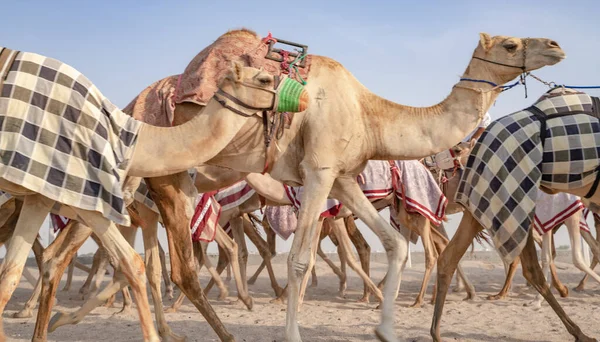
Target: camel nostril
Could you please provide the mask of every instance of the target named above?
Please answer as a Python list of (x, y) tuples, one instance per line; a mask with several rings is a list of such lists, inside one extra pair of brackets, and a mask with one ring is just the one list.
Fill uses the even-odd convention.
[(550, 41), (548, 42), (550, 43), (548, 43), (550, 47), (554, 48), (558, 48), (560, 47), (558, 43), (556, 41), (552, 40)]

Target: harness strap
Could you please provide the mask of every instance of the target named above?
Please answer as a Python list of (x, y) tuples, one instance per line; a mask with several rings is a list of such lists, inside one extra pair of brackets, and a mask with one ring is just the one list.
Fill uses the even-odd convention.
[(599, 119), (600, 119), (600, 98), (591, 96), (593, 106), (592, 109), (593, 116)]
[(600, 182), (600, 165), (595, 169), (596, 175), (596, 176), (591, 188), (590, 189), (586, 195), (584, 195), (584, 198), (588, 199), (592, 197), (595, 193)]
[(540, 133), (540, 138), (542, 146), (542, 150), (543, 150), (547, 133), (546, 131), (548, 115), (535, 106), (531, 106), (525, 110), (529, 111), (539, 120), (541, 124)]

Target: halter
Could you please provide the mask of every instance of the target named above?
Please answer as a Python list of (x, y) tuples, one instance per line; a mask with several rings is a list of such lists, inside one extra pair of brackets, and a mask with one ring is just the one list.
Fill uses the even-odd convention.
[[(274, 76), (274, 85), (273, 89), (269, 89), (260, 87), (250, 83), (244, 82), (240, 83), (244, 86), (268, 92), (273, 94), (273, 99), (269, 107), (255, 107), (247, 104), (241, 100), (230, 94), (224, 91), (220, 87), (215, 93), (215, 97), (216, 101), (224, 107), (239, 115), (246, 117), (253, 116), (256, 112), (263, 111), (263, 115), (267, 113), (265, 112), (276, 108), (278, 101), (278, 88), (281, 83), (279, 76)], [(238, 109), (228, 105), (225, 99), (229, 99), (228, 100), (246, 109), (254, 111), (253, 113), (249, 114), (243, 112)], [(219, 96), (226, 98), (219, 98)]]
[[(269, 126), (268, 112), (277, 108), (279, 100), (279, 86), (283, 83), (278, 75), (274, 75), (274, 84), (273, 89), (262, 88), (250, 83), (244, 82), (240, 83), (244, 86), (268, 92), (273, 94), (273, 99), (270, 106), (265, 108), (256, 107), (249, 105), (230, 94), (225, 92), (220, 87), (214, 95), (215, 100), (225, 108), (235, 113), (244, 117), (250, 117), (254, 115), (258, 112), (262, 111), (262, 118), (265, 149), (265, 163), (264, 165), (263, 174), (268, 171), (269, 165), (269, 146), (270, 148), (275, 123), (271, 123), (271, 129)], [(225, 99), (228, 99), (229, 100), (243, 108), (248, 109), (253, 111), (253, 113), (249, 114), (243, 112), (238, 109), (228, 105)], [(225, 97), (220, 99), (219, 96)]]
[(490, 85), (493, 87), (492, 90), (499, 88), (503, 91), (508, 90), (514, 87), (520, 83), (524, 84), (525, 90), (525, 98), (527, 98), (527, 93), (526, 76), (528, 76), (526, 69), (527, 50), (529, 38), (522, 39), (523, 47), (523, 62), (521, 66), (508, 64), (495, 61), (475, 56), (472, 56), (472, 59), (476, 59), (488, 63), (501, 66), (519, 69), (521, 70), (520, 80), (519, 80), (512, 84), (507, 86), (499, 85), (493, 82), (485, 80), (472, 79), (468, 78), (461, 78), (460, 81), (464, 81), (481, 83), (485, 83)]

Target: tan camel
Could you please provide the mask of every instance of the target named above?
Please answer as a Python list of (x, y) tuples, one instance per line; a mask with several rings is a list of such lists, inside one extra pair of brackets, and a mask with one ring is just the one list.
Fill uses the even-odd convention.
[[(443, 103), (427, 108), (414, 108), (398, 105), (372, 94), (336, 61), (320, 56), (312, 56), (311, 76), (307, 89), (312, 96), (311, 110), (295, 116), (290, 127), (276, 144), (281, 152), (271, 171), (273, 178), (291, 185), (304, 185), (307, 189), (302, 208), (292, 250), (288, 259), (288, 282), (291, 296), (288, 305), (286, 324), (286, 336), (289, 341), (301, 341), (296, 319), (300, 281), (314, 262), (312, 255), (316, 249), (309, 246), (319, 234), (317, 224), (319, 209), (329, 194), (338, 199), (380, 236), (388, 254), (390, 269), (384, 292), (388, 298), (394, 298), (400, 282), (399, 273), (404, 261), (400, 257), (406, 248), (405, 238), (399, 236), (369, 203), (354, 180), (369, 159), (417, 159), (451, 147), (475, 127), (483, 114), (498, 96), (500, 88), (483, 83), (460, 81)], [(146, 179), (165, 224), (169, 238), (172, 279), (201, 312), (205, 314), (209, 308), (194, 272), (193, 253), (189, 237), (190, 193), (194, 190), (189, 175), (184, 172), (174, 175)], [(518, 76), (521, 71), (528, 71), (555, 64), (565, 57), (557, 42), (541, 38), (522, 39), (481, 34), (481, 39), (464, 74), (465, 78), (484, 80), (498, 84), (506, 83)], [(264, 168), (264, 146), (256, 133), (257, 139), (224, 151), (222, 155), (206, 162), (248, 172), (261, 172)], [(376, 332), (381, 340), (394, 340), (393, 325), (393, 301), (384, 301), (382, 308), (382, 321)], [(175, 107), (175, 117), (190, 118), (202, 109), (202, 105), (184, 102)], [(260, 38), (248, 30), (227, 34), (251, 39), (260, 45)], [(212, 324), (220, 337), (230, 339), (222, 326)], [(212, 132), (203, 147), (216, 145)], [(193, 158), (204, 159), (205, 155), (194, 154)], [(251, 125), (242, 132), (255, 131)], [(193, 133), (197, 138), (203, 130)]]
[[(208, 103), (205, 111), (186, 124), (170, 129), (166, 129), (124, 119), (123, 114), (108, 102), (97, 89), (92, 88), (92, 96), (96, 96), (95, 103), (102, 103), (102, 109), (129, 125), (130, 129), (138, 131), (134, 149), (129, 149), (128, 174), (137, 177), (166, 175), (186, 170), (217, 154), (235, 135), (248, 119), (236, 113), (236, 111), (249, 116), (262, 109), (267, 110), (273, 109), (278, 91), (276, 81), (273, 76), (265, 72), (234, 63), (234, 67), (228, 77), (223, 80), (220, 88), (224, 96), (223, 105), (215, 100)], [(159, 339), (153, 326), (145, 290), (144, 268), (141, 259), (123, 238), (114, 224), (106, 217), (95, 211), (81, 209), (70, 203), (61, 207), (60, 215), (83, 221), (92, 228), (124, 275), (121, 283), (128, 279), (136, 298), (144, 339), (151, 341)], [(24, 196), (24, 204), (14, 233), (21, 238), (10, 244), (0, 272), (0, 312), (2, 312), (20, 278), (26, 258), (43, 220), (57, 202), (3, 177), (0, 181), (0, 189), (14, 196)], [(217, 326), (217, 332), (225, 341), (234, 339), (222, 326), (214, 312), (206, 312), (207, 319)], [(22, 53), (17, 56), (17, 61), (40, 61), (38, 54)], [(203, 129), (211, 132), (211, 145), (206, 145), (206, 137), (196, 134)], [(307, 94), (302, 90), (301, 110), (307, 101)], [(193, 153), (185, 152), (181, 144), (197, 151)], [(97, 107), (93, 115), (104, 116)], [(213, 132), (221, 132), (216, 135), (220, 139), (214, 139)], [(207, 146), (216, 148), (209, 153)], [(211, 307), (206, 302), (205, 311)], [(77, 77), (78, 73), (73, 69), (72, 73)], [(10, 113), (18, 117), (22, 113)], [(182, 140), (183, 136), (192, 140)], [(2, 333), (0, 341), (5, 339)], [(64, 87), (68, 92), (73, 91)], [(200, 149), (207, 154), (200, 153)]]
[[(315, 248), (308, 247), (317, 242), (319, 209), (329, 194), (338, 199), (379, 235), (388, 254), (390, 267), (383, 297), (394, 298), (400, 282), (399, 272), (404, 262), (400, 256), (405, 255), (406, 241), (376, 212), (354, 180), (369, 159), (418, 159), (453, 146), (474, 129), (481, 117), (497, 97), (501, 89), (484, 83), (462, 81), (454, 87), (453, 92), (440, 104), (427, 108), (413, 108), (395, 104), (371, 93), (338, 63), (325, 57), (313, 56), (310, 79), (307, 88), (313, 99), (311, 109), (295, 117), (289, 129), (277, 143), (281, 152), (270, 173), (275, 179), (290, 185), (304, 185), (306, 190), (292, 249), (288, 259), (288, 285), (290, 290), (286, 322), (286, 337), (288, 341), (301, 341), (296, 318), (300, 283), (314, 263)], [(486, 80), (499, 85), (512, 80), (524, 70), (528, 71), (557, 63), (565, 57), (557, 42), (541, 38), (523, 39), (483, 34), (471, 61), (463, 76), (471, 79)], [(175, 242), (175, 232), (183, 233), (184, 225), (177, 223), (183, 196), (177, 191), (190, 185), (172, 186), (182, 178), (149, 179), (149, 186), (153, 189), (163, 217), (167, 217), (166, 227)], [(262, 172), (264, 158), (249, 158), (250, 145), (243, 151), (234, 151), (241, 157), (236, 159), (214, 158), (206, 163), (229, 167), (243, 171)], [(393, 323), (393, 301), (384, 301), (382, 307), (382, 322), (375, 332), (381, 340), (394, 340)], [(177, 265), (172, 270), (172, 274), (181, 275), (181, 266)]]
[[(600, 212), (600, 206), (592, 204), (588, 207), (593, 214), (594, 223), (596, 234), (596, 241), (595, 239), (596, 244), (600, 244), (600, 217), (596, 213)], [(584, 290), (585, 284), (589, 276), (587, 273), (582, 279), (578, 285), (574, 290), (580, 292)], [(597, 266), (599, 259), (594, 255), (593, 259), (590, 266), (592, 270)], [(583, 236), (586, 241), (589, 245), (593, 244), (593, 240), (589, 240), (586, 233)]]

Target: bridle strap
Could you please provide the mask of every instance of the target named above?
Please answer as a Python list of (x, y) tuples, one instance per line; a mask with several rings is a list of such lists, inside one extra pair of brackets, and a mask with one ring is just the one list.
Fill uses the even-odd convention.
[(502, 63), (486, 59), (479, 57), (473, 56), (472, 58), (493, 64), (502, 66), (520, 69), (521, 69), (524, 73), (526, 69), (525, 65), (521, 66), (518, 66)]

